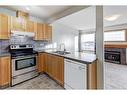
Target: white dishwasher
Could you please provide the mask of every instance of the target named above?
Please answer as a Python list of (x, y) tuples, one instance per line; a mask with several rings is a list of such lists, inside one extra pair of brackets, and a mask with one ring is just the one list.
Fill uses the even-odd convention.
[(64, 88), (67, 89), (78, 89), (76, 90), (81, 89), (87, 89), (87, 69), (86, 64), (84, 64), (74, 61), (67, 59), (65, 59), (64, 62)]

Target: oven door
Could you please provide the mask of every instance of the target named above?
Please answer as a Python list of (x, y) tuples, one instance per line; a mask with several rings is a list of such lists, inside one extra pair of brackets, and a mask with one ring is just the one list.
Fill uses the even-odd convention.
[(19, 57), (12, 59), (12, 76), (15, 76), (20, 75), (25, 73), (30, 72), (34, 70), (36, 70), (36, 56), (32, 55), (34, 56), (29, 56)]

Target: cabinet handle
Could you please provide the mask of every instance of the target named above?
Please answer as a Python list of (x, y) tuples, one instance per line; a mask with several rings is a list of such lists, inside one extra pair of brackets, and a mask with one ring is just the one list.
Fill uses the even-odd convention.
[(84, 70), (85, 68), (81, 66), (79, 66), (79, 70)]

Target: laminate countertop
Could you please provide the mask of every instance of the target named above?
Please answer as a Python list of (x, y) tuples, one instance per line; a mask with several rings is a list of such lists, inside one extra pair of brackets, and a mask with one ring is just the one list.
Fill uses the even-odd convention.
[(45, 53), (47, 53), (52, 54), (58, 56), (64, 57), (64, 58), (72, 60), (77, 61), (81, 63), (88, 64), (90, 64), (96, 61), (97, 59), (96, 55), (92, 53), (76, 52), (70, 53), (71, 54), (66, 54), (62, 55), (57, 53), (53, 53), (55, 52), (51, 50), (47, 50), (43, 51), (40, 50), (37, 52), (42, 53), (40, 52)]

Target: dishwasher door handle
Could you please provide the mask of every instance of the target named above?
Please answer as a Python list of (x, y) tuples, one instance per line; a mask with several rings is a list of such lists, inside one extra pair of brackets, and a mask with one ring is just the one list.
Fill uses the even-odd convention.
[(79, 70), (84, 70), (85, 68), (86, 67), (79, 66)]

